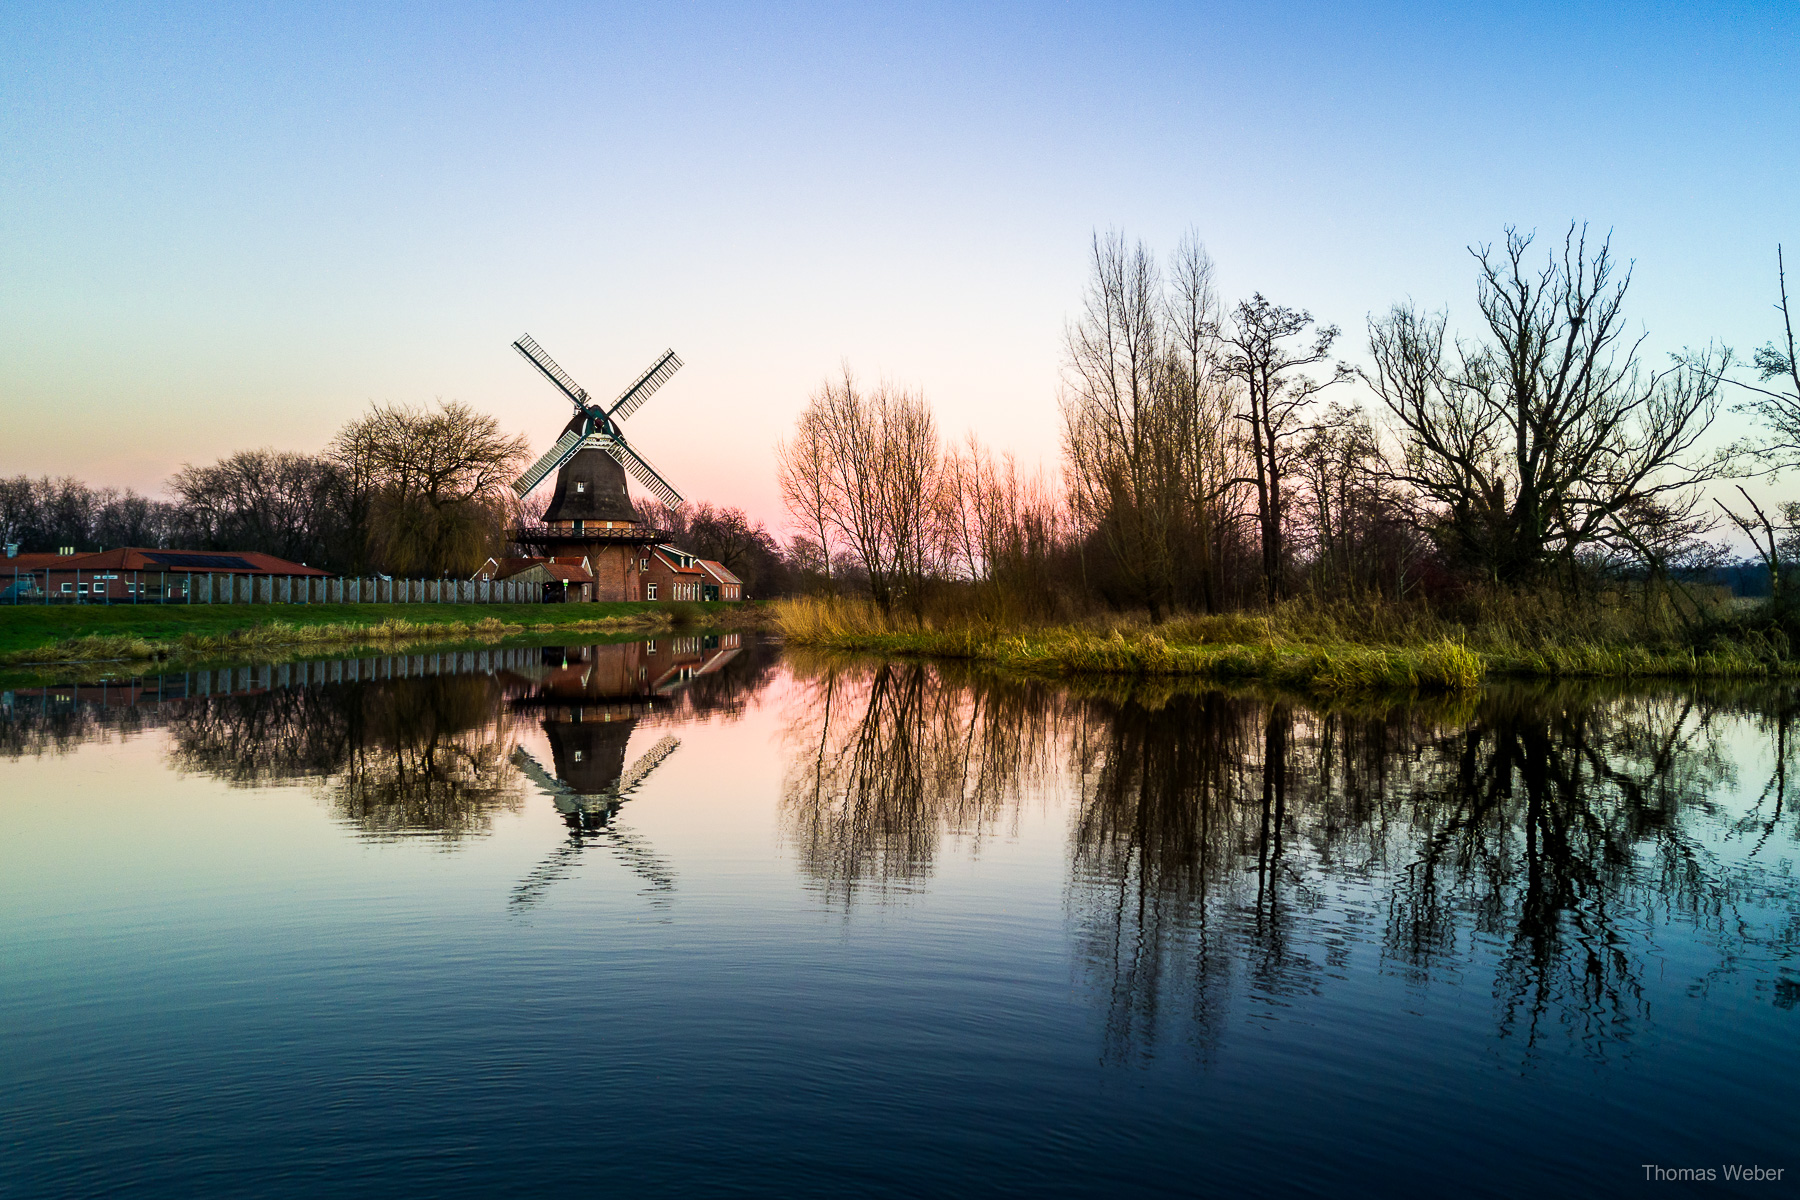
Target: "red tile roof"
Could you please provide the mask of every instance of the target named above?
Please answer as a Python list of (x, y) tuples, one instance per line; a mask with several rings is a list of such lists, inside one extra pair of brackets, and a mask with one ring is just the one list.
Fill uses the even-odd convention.
[(558, 561), (554, 561), (543, 564), (553, 579), (569, 583), (587, 583), (593, 581), (593, 575), (582, 566)]
[(699, 559), (699, 564), (704, 570), (720, 582), (741, 585), (743, 581), (721, 563), (714, 560)]
[(654, 550), (654, 554), (661, 559), (670, 570), (678, 574), (699, 575), (704, 573), (699, 566), (681, 566), (681, 557), (693, 559), (692, 555), (675, 547), (664, 545), (657, 545)]
[(177, 549), (128, 548), (67, 555), (31, 553), (0, 560), (0, 573), (8, 567), (21, 571), (132, 571), (147, 574), (225, 573), (258, 575), (329, 576), (330, 572), (254, 551), (201, 551)]

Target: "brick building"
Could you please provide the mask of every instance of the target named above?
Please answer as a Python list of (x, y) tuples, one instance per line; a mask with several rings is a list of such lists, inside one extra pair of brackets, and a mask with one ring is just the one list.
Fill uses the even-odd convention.
[(709, 601), (737, 601), (743, 599), (742, 581), (721, 563), (715, 560), (699, 559), (698, 564), (708, 577), (702, 583), (702, 599)]
[(660, 544), (650, 548), (641, 559), (641, 569), (644, 588), (644, 599), (667, 601), (700, 601), (707, 575), (697, 558), (673, 546)]
[(105, 551), (70, 554), (19, 553), (0, 560), (0, 603), (25, 603), (44, 600), (80, 603), (158, 603), (208, 599), (226, 585), (225, 579), (306, 578), (328, 577), (332, 573), (258, 552), (233, 552), (119, 548)]

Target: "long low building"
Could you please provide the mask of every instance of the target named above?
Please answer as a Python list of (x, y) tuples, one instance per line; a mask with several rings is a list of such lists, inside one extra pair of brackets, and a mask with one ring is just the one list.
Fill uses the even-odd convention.
[(104, 551), (69, 554), (24, 553), (0, 559), (0, 598), (15, 601), (28, 598), (112, 602), (177, 600), (189, 598), (189, 581), (193, 576), (226, 575), (241, 577), (328, 577), (332, 573), (259, 552), (171, 550), (135, 548), (118, 548)]

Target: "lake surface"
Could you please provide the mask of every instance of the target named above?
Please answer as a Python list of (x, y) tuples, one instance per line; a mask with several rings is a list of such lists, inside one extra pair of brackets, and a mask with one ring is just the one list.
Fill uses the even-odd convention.
[(1791, 794), (1797, 691), (1497, 687), (1474, 699), (1313, 709), (1289, 700), (1111, 681), (1068, 688), (915, 663), (820, 658), (730, 636), (232, 669), (0, 695), (0, 1196), (115, 1195), (876, 1194), (1624, 1195), (1690, 1189), (1645, 1182), (1645, 1169), (1780, 1168), (1780, 1182), (1699, 1187), (1773, 1195), (1795, 1191), (1800, 1080), (1800, 798)]

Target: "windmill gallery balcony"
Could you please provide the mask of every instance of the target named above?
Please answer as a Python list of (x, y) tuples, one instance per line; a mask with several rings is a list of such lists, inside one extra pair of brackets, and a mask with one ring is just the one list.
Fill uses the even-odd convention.
[(608, 543), (620, 545), (652, 545), (668, 540), (671, 534), (644, 524), (620, 522), (570, 520), (517, 526), (508, 531), (509, 540), (522, 546), (557, 546), (593, 543)]

